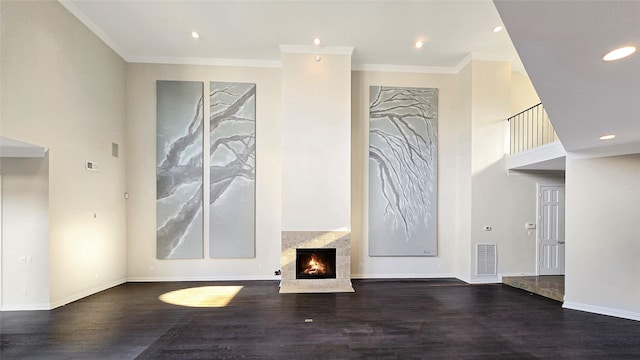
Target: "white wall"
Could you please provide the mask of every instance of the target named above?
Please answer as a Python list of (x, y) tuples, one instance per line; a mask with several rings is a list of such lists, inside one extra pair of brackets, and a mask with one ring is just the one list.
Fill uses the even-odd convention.
[(1, 188), (2, 192), (2, 245), (2, 306), (2, 310), (36, 310), (49, 309), (50, 296), (49, 291), (49, 196), (49, 185), (48, 158), (0, 158), (0, 172), (2, 176)]
[(350, 178), (351, 174), (350, 163), (351, 140), (350, 136), (351, 118), (351, 56), (322, 54), (322, 61), (316, 62), (312, 54), (282, 53), (282, 60), (282, 198), (282, 231), (333, 231), (350, 229)]
[[(127, 190), (130, 195), (127, 205), (127, 278), (132, 281), (163, 280), (253, 279), (275, 279), (274, 271), (280, 268), (281, 194), (281, 104), (281, 92), (280, 69), (177, 65), (127, 64), (127, 147), (128, 151), (127, 166)], [(209, 81), (256, 83), (256, 89), (256, 235), (256, 259), (156, 260), (156, 195), (155, 191), (156, 141), (156, 80), (174, 80), (203, 81), (207, 90)], [(205, 96), (205, 119), (209, 118), (208, 96)], [(209, 254), (209, 241), (204, 239), (204, 254)], [(208, 219), (209, 207), (205, 207), (204, 219)], [(204, 234), (208, 234), (207, 223)]]
[(567, 162), (566, 177), (566, 264), (565, 307), (616, 316), (640, 320), (640, 229), (638, 225), (640, 218), (640, 154), (590, 159), (575, 159), (569, 154)]
[[(461, 278), (473, 282), (487, 282), (498, 281), (500, 275), (534, 275), (536, 271), (536, 241), (535, 232), (525, 229), (525, 223), (536, 223), (537, 184), (555, 185), (563, 183), (562, 174), (552, 173), (530, 173), (524, 172), (508, 174), (505, 169), (504, 156), (508, 149), (504, 140), (508, 132), (506, 119), (511, 115), (510, 110), (511, 99), (519, 95), (512, 95), (511, 80), (512, 72), (508, 63), (482, 61), (472, 61), (470, 65), (471, 77), (471, 201), (470, 239), (468, 243), (470, 254), (470, 274), (461, 274)], [(496, 277), (476, 276), (476, 245), (480, 243), (489, 243), (497, 245), (498, 264)], [(489, 226), (491, 230), (485, 231), (484, 226)], [(465, 147), (463, 139), (459, 145)], [(467, 175), (459, 174), (463, 179)], [(465, 156), (464, 151), (459, 156)]]
[[(126, 240), (124, 191), (125, 179), (124, 116), (125, 62), (56, 1), (2, 1), (1, 62), (2, 84), (1, 135), (49, 148), (50, 299), (52, 306), (59, 306), (83, 296), (124, 281), (126, 272), (125, 257)], [(100, 164), (101, 172), (85, 171), (86, 160), (96, 161)], [(111, 156), (112, 141), (121, 145), (119, 159)]]
[[(369, 72), (353, 71), (352, 76), (352, 158), (351, 162), (352, 192), (351, 204), (352, 210), (351, 266), (352, 276), (356, 278), (412, 277), (452, 277), (455, 258), (456, 215), (456, 75), (382, 72)], [(368, 207), (369, 127), (369, 86), (423, 87), (439, 89), (438, 149), (438, 257), (369, 257), (368, 252), (368, 220), (367, 211)]]

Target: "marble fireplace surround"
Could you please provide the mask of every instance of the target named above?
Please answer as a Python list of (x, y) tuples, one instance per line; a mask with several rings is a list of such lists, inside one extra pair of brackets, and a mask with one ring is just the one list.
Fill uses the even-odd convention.
[[(281, 265), (282, 269), (282, 277), (280, 285), (280, 293), (320, 293), (343, 292), (354, 292), (351, 282), (350, 273), (350, 232), (346, 231), (283, 231), (281, 235), (282, 251)], [(336, 248), (336, 279), (296, 279), (296, 248)]]

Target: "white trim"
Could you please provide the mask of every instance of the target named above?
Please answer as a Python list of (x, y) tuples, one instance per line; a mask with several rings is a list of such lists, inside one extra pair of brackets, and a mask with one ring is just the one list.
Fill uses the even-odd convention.
[(350, 279), (360, 279), (364, 280), (369, 279), (432, 279), (453, 278), (457, 279), (459, 278), (452, 274), (352, 274)]
[(126, 283), (126, 279), (123, 278), (107, 284), (99, 286), (89, 290), (83, 291), (53, 302), (50, 305), (49, 309), (54, 309), (58, 307), (63, 306), (86, 297), (119, 285)]
[(281, 281), (281, 276), (272, 275), (270, 276), (266, 275), (264, 276), (179, 276), (157, 277), (131, 277), (127, 278), (127, 282), (172, 282), (195, 281), (251, 281), (255, 280), (259, 281), (266, 280)]
[(604, 315), (633, 320), (640, 321), (640, 313), (636, 312), (629, 311), (591, 305), (573, 302), (565, 301), (563, 304), (563, 308)]
[(130, 63), (170, 64), (179, 65), (198, 65), (217, 66), (240, 67), (274, 68), (282, 68), (282, 62), (278, 60), (263, 60), (241, 59), (213, 58), (203, 58), (193, 57), (189, 58), (177, 57), (160, 57), (138, 56), (130, 56), (125, 60)]
[(470, 284), (493, 284), (502, 283), (500, 278), (497, 276), (488, 276), (484, 277), (478, 277), (470, 279), (470, 281), (466, 281)]
[(282, 53), (304, 54), (339, 55), (343, 55), (352, 56), (355, 47), (336, 46), (330, 47), (307, 45), (297, 45), (279, 44), (280, 49)]
[(408, 73), (444, 74), (457, 74), (457, 69), (452, 67), (421, 66), (401, 65), (377, 64), (356, 64), (352, 66), (352, 71), (375, 72), (385, 72)]
[(473, 60), (472, 54), (470, 53), (455, 67), (456, 71), (456, 75), (458, 73), (467, 65)]
[(3, 305), (1, 311), (31, 311), (50, 310), (51, 308), (49, 303), (38, 303), (34, 304), (15, 304)]
[(122, 58), (126, 61), (128, 57), (126, 53), (114, 40), (110, 38), (104, 30), (97, 25), (82, 11), (70, 0), (57, 0), (63, 6), (82, 23), (86, 26), (108, 46)]

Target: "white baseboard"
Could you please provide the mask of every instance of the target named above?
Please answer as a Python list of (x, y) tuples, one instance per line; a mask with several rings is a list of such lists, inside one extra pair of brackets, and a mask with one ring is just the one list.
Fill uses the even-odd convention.
[(281, 276), (271, 275), (272, 276), (267, 275), (263, 276), (259, 276), (192, 276), (154, 277), (130, 277), (125, 280), (128, 282), (174, 282), (197, 281), (240, 281), (263, 280), (272, 280), (277, 281), (281, 280)]
[(62, 299), (51, 302), (49, 310), (65, 305), (83, 298), (94, 294), (108, 289), (122, 284), (126, 282), (126, 279), (123, 278), (88, 290), (75, 294), (66, 297)]
[(454, 278), (458, 278), (451, 274), (352, 274), (350, 279), (431, 279)]
[(38, 303), (34, 304), (17, 304), (3, 305), (1, 309), (1, 311), (33, 311), (46, 310), (50, 310), (50, 304), (48, 303)]
[(604, 315), (627, 319), (638, 321), (640, 321), (640, 313), (617, 309), (592, 305), (566, 301), (563, 304), (563, 308), (587, 312)]
[(470, 284), (491, 284), (502, 283), (501, 279), (497, 276), (483, 276), (485, 277), (480, 277), (472, 278), (467, 281), (468, 280), (463, 280)]

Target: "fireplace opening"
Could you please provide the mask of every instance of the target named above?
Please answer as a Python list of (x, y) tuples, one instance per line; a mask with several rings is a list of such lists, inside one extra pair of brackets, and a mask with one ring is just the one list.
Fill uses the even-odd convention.
[(319, 279), (336, 278), (336, 274), (335, 270), (336, 264), (336, 248), (323, 248), (313, 249), (305, 248), (303, 249), (296, 249), (296, 279)]

